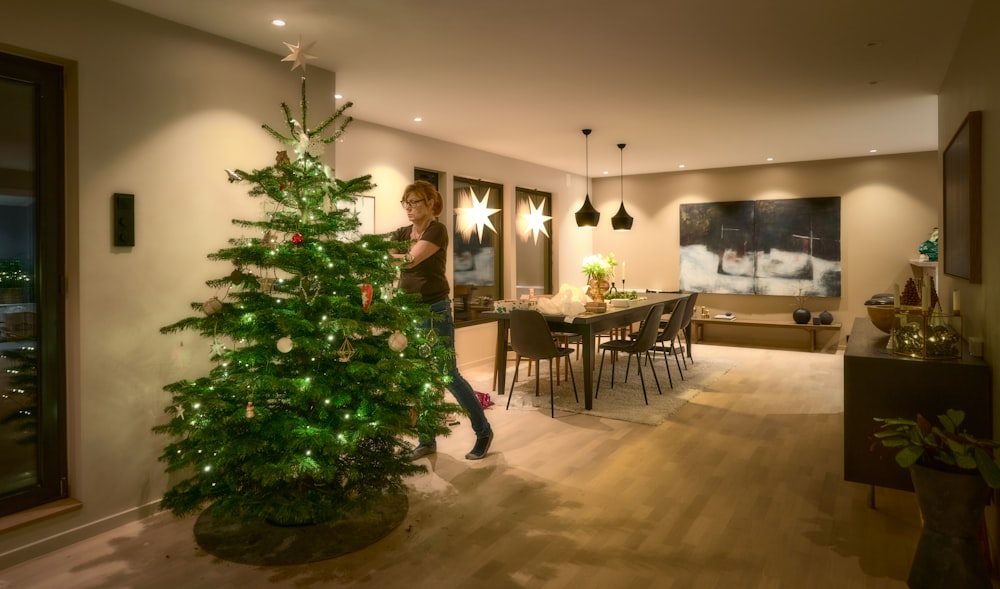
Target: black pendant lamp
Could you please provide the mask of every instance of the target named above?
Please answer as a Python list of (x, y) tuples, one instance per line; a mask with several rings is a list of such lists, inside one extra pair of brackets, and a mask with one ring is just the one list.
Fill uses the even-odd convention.
[(578, 227), (597, 227), (600, 217), (600, 212), (595, 209), (592, 204), (589, 197), (589, 135), (592, 129), (583, 129), (582, 131), (585, 137), (586, 147), (586, 172), (587, 192), (584, 203), (581, 207), (575, 214), (576, 223)]
[(626, 146), (624, 143), (616, 144), (620, 150), (620, 166), (621, 201), (619, 210), (611, 219), (612, 226), (615, 231), (627, 231), (631, 230), (634, 221), (633, 217), (628, 214), (624, 206), (623, 193), (623, 151)]

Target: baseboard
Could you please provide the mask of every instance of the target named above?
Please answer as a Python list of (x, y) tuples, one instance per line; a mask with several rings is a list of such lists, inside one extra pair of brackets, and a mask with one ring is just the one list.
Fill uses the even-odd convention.
[(61, 531), (46, 537), (24, 544), (6, 552), (0, 553), (0, 570), (32, 559), (89, 538), (132, 522), (144, 519), (158, 512), (160, 500), (156, 500), (76, 527)]

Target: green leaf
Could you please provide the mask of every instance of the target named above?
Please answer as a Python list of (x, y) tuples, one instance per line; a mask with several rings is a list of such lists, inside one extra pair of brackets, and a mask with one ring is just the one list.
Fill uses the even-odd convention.
[(990, 488), (1000, 488), (1000, 468), (996, 463), (986, 452), (979, 448), (975, 448), (974, 453), (975, 461), (981, 475)]
[(895, 459), (898, 465), (904, 468), (908, 468), (917, 462), (924, 455), (924, 449), (919, 446), (907, 446), (901, 450), (896, 454)]

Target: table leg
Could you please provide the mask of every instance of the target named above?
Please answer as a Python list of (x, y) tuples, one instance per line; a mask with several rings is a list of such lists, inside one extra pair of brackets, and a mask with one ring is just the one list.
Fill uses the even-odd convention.
[(583, 347), (583, 370), (585, 409), (592, 410), (593, 406), (593, 392), (594, 388), (593, 377), (594, 355), (594, 334), (591, 329), (587, 329), (581, 335)]
[(505, 394), (506, 367), (507, 353), (507, 343), (509, 331), (509, 319), (498, 319), (497, 324), (497, 339), (495, 357), (495, 367), (497, 378), (497, 390), (500, 395)]
[(692, 325), (690, 322), (684, 329), (685, 333), (685, 337), (686, 351), (688, 359), (693, 361), (692, 352), (692, 343), (691, 339), (692, 333)]

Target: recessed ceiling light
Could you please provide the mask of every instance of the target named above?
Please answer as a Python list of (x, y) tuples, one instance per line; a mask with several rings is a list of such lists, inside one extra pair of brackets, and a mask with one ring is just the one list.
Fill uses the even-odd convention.
[(338, 93), (334, 95), (334, 98), (338, 100), (343, 99), (343, 95)]
[(418, 122), (418, 123), (423, 121), (422, 117), (417, 116), (419, 117), (414, 117), (413, 120), (414, 122)]
[(606, 170), (602, 172), (603, 175), (607, 175), (610, 173)]
[(679, 167), (677, 168), (681, 168), (681, 169), (685, 168), (685, 164), (681, 164), (677, 166)]
[(869, 153), (876, 153), (879, 151), (876, 149), (871, 149), (870, 148)]
[(769, 162), (774, 161), (774, 158), (772, 157), (767, 157), (766, 160), (767, 161)]
[(286, 21), (279, 19), (273, 19), (271, 22), (272, 25), (278, 27), (282, 27), (286, 25)]

